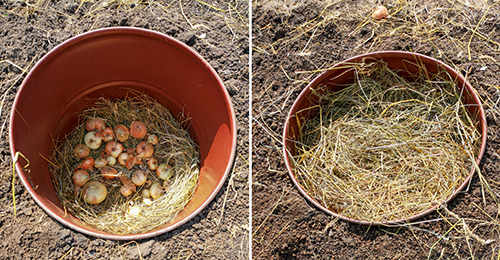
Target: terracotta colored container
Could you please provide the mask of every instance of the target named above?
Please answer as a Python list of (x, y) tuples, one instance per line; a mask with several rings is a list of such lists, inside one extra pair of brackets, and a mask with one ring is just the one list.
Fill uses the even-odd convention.
[[(440, 70), (446, 70), (452, 77), (456, 79), (456, 87), (464, 87), (463, 103), (468, 104), (474, 104), (466, 107), (472, 118), (477, 121), (477, 126), (480, 131), (482, 136), (480, 150), (475, 161), (479, 164), (485, 150), (486, 142), (486, 134), (487, 128), (485, 115), (480, 100), (469, 83), (465, 79), (464, 77), (447, 65), (435, 59), (420, 54), (400, 51), (381, 51), (357, 56), (344, 61), (336, 65), (330, 70), (323, 73), (317, 77), (303, 90), (295, 101), (287, 117), (283, 134), (283, 152), (286, 166), (290, 176), (295, 185), (305, 198), (317, 207), (331, 215), (342, 219), (361, 224), (380, 225), (386, 225), (410, 221), (428, 214), (438, 208), (440, 204), (408, 218), (385, 222), (369, 222), (350, 218), (336, 213), (323, 206), (309, 195), (301, 186), (295, 177), (294, 168), (290, 156), (295, 154), (295, 147), (294, 143), (298, 140), (298, 135), (297, 114), (303, 120), (318, 115), (309, 109), (307, 112), (296, 113), (319, 103), (316, 96), (312, 95), (312, 90), (319, 86), (324, 85), (328, 86), (329, 91), (337, 91), (353, 83), (354, 83), (354, 72), (348, 64), (381, 60), (385, 61), (392, 70), (399, 70), (401, 76), (411, 80), (411, 78), (419, 69), (416, 64), (422, 65), (426, 68), (428, 73), (434, 73)], [(450, 201), (467, 185), (474, 173), (474, 168), (472, 167), (471, 172), (465, 180), (446, 201)]]
[[(29, 170), (23, 169), (24, 161), (16, 163), (16, 169), (23, 184), (38, 204), (51, 216), (72, 229), (97, 237), (122, 240), (141, 239), (156, 236), (176, 228), (192, 218), (208, 205), (222, 187), (227, 176), (231, 170), (236, 146), (236, 131), (235, 116), (229, 96), (217, 74), (203, 58), (184, 44), (161, 33), (137, 28), (116, 27), (89, 32), (69, 39), (52, 50), (37, 63), (24, 80), (16, 97), (10, 120), (10, 145), (12, 156), (21, 151), (31, 162)], [(57, 196), (51, 181), (47, 163), (42, 157), (50, 158), (53, 150), (53, 141), (62, 137), (76, 126), (78, 114), (95, 102), (98, 97), (119, 98), (129, 93), (130, 89), (138, 90), (153, 97), (169, 109), (175, 116), (182, 112), (191, 118), (190, 134), (199, 146), (201, 159), (199, 183), (192, 199), (182, 212), (172, 221), (151, 231), (139, 234), (123, 235), (111, 234), (92, 228), (70, 215), (66, 215)]]

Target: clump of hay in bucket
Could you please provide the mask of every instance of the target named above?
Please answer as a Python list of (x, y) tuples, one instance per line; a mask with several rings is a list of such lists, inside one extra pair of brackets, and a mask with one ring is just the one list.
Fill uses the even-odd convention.
[[(116, 234), (132, 234), (146, 232), (169, 222), (183, 209), (190, 200), (198, 182), (199, 170), (199, 149), (188, 133), (183, 127), (187, 126), (188, 120), (183, 117), (181, 122), (176, 120), (169, 110), (147, 95), (130, 92), (132, 95), (123, 99), (112, 100), (102, 98), (97, 101), (93, 107), (82, 112), (78, 126), (61, 141), (56, 144), (51, 171), (54, 186), (65, 210), (85, 223), (101, 230)], [(74, 157), (74, 148), (79, 144), (84, 143), (85, 129), (85, 123), (92, 118), (103, 118), (107, 126), (115, 126), (119, 124), (130, 126), (131, 122), (139, 120), (145, 123), (149, 134), (155, 134), (158, 138), (158, 142), (155, 146), (154, 157), (161, 163), (167, 163), (175, 169), (172, 177), (168, 180), (162, 180), (144, 163), (131, 169), (121, 166), (113, 166), (129, 179), (135, 170), (140, 169), (146, 171), (148, 181), (143, 186), (137, 186), (136, 192), (126, 198), (119, 192), (122, 184), (118, 178), (110, 179), (103, 178), (97, 169), (90, 171), (90, 181), (99, 181), (107, 187), (107, 197), (101, 204), (91, 205), (85, 202), (81, 191), (76, 193), (72, 180), (72, 175), (81, 160)], [(151, 200), (143, 196), (143, 190), (150, 187), (152, 182), (162, 184), (163, 194), (158, 198)], [(141, 140), (130, 138), (122, 144), (125, 149), (133, 150)], [(98, 150), (91, 150), (90, 157), (97, 158), (102, 154), (105, 146), (104, 142)]]
[(306, 120), (299, 118), (299, 141), (295, 144), (296, 152), (292, 158), (299, 183), (306, 192), (328, 209), (350, 218), (370, 222), (381, 222), (396, 221), (413, 216), (447, 200), (464, 181), (474, 165), (474, 155), (478, 152), (481, 136), (461, 101), (463, 88), (456, 85), (450, 75), (443, 71), (430, 77), (423, 67), (414, 80), (408, 81), (389, 68), (383, 61), (371, 63), (352, 64), (356, 78), (354, 83), (339, 91), (325, 91), (325, 86), (315, 89), (313, 93), (319, 98), (319, 105), (309, 108), (310, 111), (318, 111), (317, 116)]

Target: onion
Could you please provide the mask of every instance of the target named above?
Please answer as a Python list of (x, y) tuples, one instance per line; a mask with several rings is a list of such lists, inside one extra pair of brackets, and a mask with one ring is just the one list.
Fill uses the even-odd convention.
[(111, 155), (111, 156), (116, 158), (123, 152), (124, 148), (122, 144), (114, 141), (111, 141), (106, 144), (105, 149), (106, 154)]
[(168, 164), (164, 163), (159, 165), (156, 171), (158, 177), (163, 180), (167, 180), (171, 178), (173, 175), (173, 170)]
[(150, 170), (156, 170), (158, 167), (158, 163), (157, 159), (153, 158), (150, 158), (147, 162), (147, 164)]
[(76, 170), (73, 174), (72, 179), (75, 186), (80, 187), (86, 184), (88, 181), (90, 177), (88, 172), (84, 170)]
[(108, 165), (113, 166), (116, 164), (116, 158), (112, 156), (109, 156), (106, 158), (107, 162)]
[(146, 182), (147, 178), (146, 173), (142, 170), (136, 170), (133, 174), (131, 178), (131, 180), (135, 185), (140, 186), (144, 184)]
[(103, 141), (108, 142), (113, 140), (114, 138), (114, 133), (112, 128), (108, 127), (106, 127), (98, 134), (102, 137)]
[(99, 158), (95, 160), (94, 166), (97, 168), (101, 168), (107, 165), (107, 160), (104, 158)]
[(105, 200), (105, 199), (107, 195), (107, 190), (105, 185), (101, 183), (96, 181), (92, 181), (87, 184), (84, 189), (83, 196), (84, 200), (86, 203), (95, 205), (100, 203)]
[(129, 154), (127, 153), (121, 153), (118, 157), (118, 163), (119, 161), (120, 165), (125, 166), (126, 163), (129, 157)]
[(134, 156), (129, 154), (128, 158), (125, 164), (125, 166), (127, 169), (131, 169), (134, 165), (139, 164), (140, 164), (140, 160), (139, 160)]
[(156, 145), (158, 142), (159, 141), (158, 136), (154, 135), (155, 134), (150, 134), (149, 136), (148, 134), (147, 141), (147, 142), (151, 144)]
[(100, 172), (103, 177), (107, 179), (113, 179), (118, 176), (118, 173), (116, 169), (112, 167), (107, 166), (103, 166), (105, 167), (101, 168)]
[(100, 130), (104, 129), (105, 125), (104, 120), (100, 118), (91, 118), (93, 119), (89, 119), (86, 124), (86, 129), (87, 131)]
[(89, 157), (85, 159), (80, 163), (78, 168), (81, 168), (87, 170), (92, 170), (94, 165), (94, 159), (91, 157)]
[(136, 147), (137, 157), (142, 158), (148, 158), (152, 156), (154, 152), (154, 148), (152, 144), (141, 141)]
[(143, 189), (142, 194), (143, 197), (145, 198), (149, 198), (151, 196), (150, 191), (149, 189)]
[(120, 192), (123, 196), (127, 197), (131, 195), (131, 194), (135, 191), (129, 186), (124, 185), (120, 187)]
[(74, 151), (74, 155), (75, 157), (80, 159), (89, 156), (90, 151), (89, 147), (83, 144), (79, 144), (75, 146)]
[(85, 144), (91, 149), (95, 150), (99, 148), (102, 142), (102, 138), (98, 136), (96, 132), (94, 131), (90, 131), (92, 132), (89, 132), (85, 135), (84, 140)]
[(136, 187), (126, 176), (122, 175), (120, 175), (119, 178), (123, 185), (120, 189), (121, 194), (126, 197), (127, 197), (136, 191)]
[(130, 126), (130, 135), (135, 138), (138, 139), (143, 139), (145, 136), (147, 132), (146, 126), (143, 122), (139, 121), (133, 121)]
[(163, 193), (164, 192), (163, 189), (159, 183), (153, 183), (151, 187), (150, 188), (150, 193), (151, 197), (155, 200), (160, 197)]
[(129, 131), (127, 127), (123, 125), (117, 125), (114, 130), (115, 132), (116, 138), (121, 142), (125, 142), (129, 137)]
[(382, 19), (388, 16), (388, 11), (386, 7), (384, 6), (378, 6), (372, 14), (372, 18), (378, 20)]

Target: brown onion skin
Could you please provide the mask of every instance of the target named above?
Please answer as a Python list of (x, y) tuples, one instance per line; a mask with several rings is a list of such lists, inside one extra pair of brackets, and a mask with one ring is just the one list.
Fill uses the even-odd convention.
[(146, 136), (147, 132), (147, 130), (146, 126), (143, 122), (139, 121), (133, 121), (130, 126), (130, 135), (135, 138), (138, 139), (142, 139)]

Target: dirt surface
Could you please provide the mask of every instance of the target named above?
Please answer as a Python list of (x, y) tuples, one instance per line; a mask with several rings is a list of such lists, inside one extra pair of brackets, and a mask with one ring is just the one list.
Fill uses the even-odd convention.
[[(0, 146), (0, 239), (0, 259), (193, 259), (248, 259), (248, 123), (248, 2), (238, 0), (221, 3), (216, 1), (133, 1), (129, 0), (109, 1), (22, 1), (0, 0), (0, 83), (2, 94), (1, 110), (2, 128)], [(33, 64), (56, 45), (77, 34), (99, 28), (111, 26), (133, 26), (151, 29), (170, 35), (186, 43), (203, 56), (220, 75), (232, 98), (238, 121), (238, 150), (233, 171), (222, 190), (210, 205), (195, 218), (174, 231), (155, 238), (142, 241), (120, 242), (93, 238), (68, 229), (49, 217), (34, 201), (16, 177), (15, 182), (15, 193), (17, 201), (17, 217), (13, 213), (11, 187), (11, 162), (8, 141), (8, 119), (11, 106), (20, 83)]]
[[(496, 199), (500, 194), (500, 81), (498, 77), (500, 70), (500, 5), (498, 1), (371, 1), (253, 1), (253, 133), (253, 243), (253, 259), (496, 259), (500, 254), (500, 236), (499, 207)], [(352, 56), (376, 50), (402, 50), (418, 52), (441, 60), (463, 73), (482, 98), (487, 117), (488, 129), (488, 144), (480, 167), (482, 174), (491, 187), (491, 195), (476, 173), (468, 190), (463, 192), (444, 208), (410, 224), (393, 227), (370, 227), (351, 223), (334, 218), (308, 204), (293, 185), (286, 170), (281, 152), (281, 135), (286, 115), (298, 93), (322, 70)], [(371, 18), (372, 9), (379, 3), (385, 4), (391, 14), (387, 19), (376, 21)]]

